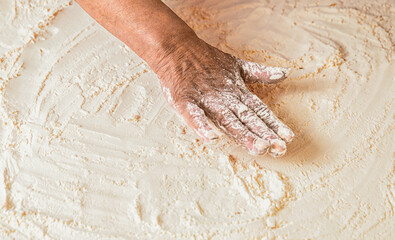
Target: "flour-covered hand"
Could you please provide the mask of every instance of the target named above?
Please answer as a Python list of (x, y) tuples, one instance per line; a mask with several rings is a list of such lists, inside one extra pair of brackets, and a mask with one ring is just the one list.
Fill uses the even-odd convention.
[(247, 149), (250, 154), (261, 155), (267, 152), (276, 157), (283, 155), (286, 151), (286, 142), (290, 142), (295, 137), (290, 128), (280, 121), (268, 107), (256, 96), (247, 89), (246, 84), (258, 82), (265, 84), (272, 84), (284, 80), (288, 73), (288, 69), (279, 67), (267, 67), (256, 63), (245, 61), (223, 52), (199, 39), (177, 47), (171, 50), (161, 61), (156, 71), (161, 81), (162, 89), (168, 101), (172, 106), (183, 118), (190, 127), (205, 141), (211, 141), (219, 137), (213, 128), (211, 122), (217, 127)]

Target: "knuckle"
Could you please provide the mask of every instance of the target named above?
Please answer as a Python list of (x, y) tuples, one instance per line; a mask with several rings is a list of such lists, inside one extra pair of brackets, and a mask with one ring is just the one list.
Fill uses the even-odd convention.
[(235, 124), (233, 120), (227, 120), (224, 118), (220, 119), (220, 121), (221, 125), (227, 129), (233, 129), (235, 128)]
[(259, 105), (256, 109), (256, 113), (261, 116), (265, 118), (267, 118), (269, 115), (268, 108), (265, 106), (260, 105), (260, 107)]
[(241, 130), (237, 132), (240, 137), (244, 137), (246, 139), (250, 139), (252, 136), (251, 132), (249, 131), (251, 130), (245, 129), (241, 129)]

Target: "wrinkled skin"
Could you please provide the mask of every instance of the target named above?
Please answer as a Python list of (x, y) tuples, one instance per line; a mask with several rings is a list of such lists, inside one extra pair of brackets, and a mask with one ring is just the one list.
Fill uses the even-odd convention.
[(266, 84), (272, 84), (284, 80), (288, 72), (287, 68), (266, 67), (255, 63), (244, 61), (222, 51), (200, 40), (171, 52), (163, 61), (157, 72), (161, 82), (163, 92), (170, 105), (182, 116), (185, 121), (199, 136), (202, 140), (209, 142), (219, 138), (218, 133), (213, 128), (212, 123), (254, 155), (261, 155), (267, 152), (276, 157), (283, 155), (286, 151), (286, 142), (290, 142), (294, 136), (293, 132), (275, 116), (271, 110), (256, 96), (247, 89), (246, 84), (258, 82)]
[(77, 0), (80, 5), (99, 23), (127, 45), (149, 64), (161, 81), (163, 91), (168, 101), (194, 131), (205, 141), (211, 141), (218, 138), (218, 134), (209, 123), (211, 122), (245, 148), (252, 154), (259, 155), (269, 152), (272, 156), (282, 156), (286, 150), (286, 142), (290, 142), (294, 135), (290, 129), (281, 122), (277, 118), (259, 98), (254, 95), (246, 88), (245, 84), (259, 82), (266, 84), (275, 83), (285, 79), (288, 70), (284, 68), (274, 68), (262, 66), (258, 64), (244, 61), (223, 52), (209, 45), (199, 38), (190, 27), (169, 8), (159, 0)]

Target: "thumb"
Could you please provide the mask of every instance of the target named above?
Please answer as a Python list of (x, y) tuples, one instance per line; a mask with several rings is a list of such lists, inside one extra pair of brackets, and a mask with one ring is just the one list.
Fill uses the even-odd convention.
[(282, 67), (270, 67), (266, 66), (253, 62), (243, 60), (239, 59), (239, 62), (241, 69), (242, 74), (246, 84), (254, 83), (258, 82), (266, 84), (272, 84), (277, 83), (283, 80), (288, 76), (290, 72), (290, 68)]

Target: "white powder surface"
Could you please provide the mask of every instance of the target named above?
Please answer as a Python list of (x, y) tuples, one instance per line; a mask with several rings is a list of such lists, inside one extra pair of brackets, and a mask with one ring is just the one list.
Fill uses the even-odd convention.
[(0, 239), (393, 239), (395, 235), (394, 112), (394, 27), (395, 5), (390, 0), (368, 1), (258, 1), (254, 0), (166, 1), (169, 6), (195, 30), (199, 36), (218, 48), (242, 58), (272, 66), (291, 67), (291, 75), (285, 82), (268, 86), (257, 84), (250, 88), (297, 134), (284, 157), (277, 159), (266, 156), (251, 156), (226, 138), (213, 145), (204, 145), (167, 105), (155, 74), (137, 55), (97, 24), (75, 2), (50, 0), (32, 1), (0, 1), (0, 141)]

